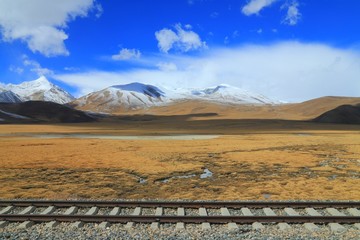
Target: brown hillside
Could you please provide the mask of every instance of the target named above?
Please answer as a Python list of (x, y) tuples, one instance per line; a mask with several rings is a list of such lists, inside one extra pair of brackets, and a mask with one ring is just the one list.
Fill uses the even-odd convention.
[(296, 104), (291, 104), (280, 107), (281, 111), (283, 111), (289, 114), (296, 114), (300, 115), (305, 119), (309, 119), (314, 118), (320, 115), (325, 112), (329, 111), (339, 106), (344, 105), (355, 105), (360, 103), (360, 98), (350, 97), (339, 97), (329, 96), (327, 97), (323, 97), (314, 99), (300, 103)]
[(121, 110), (113, 112), (116, 114), (139, 114), (162, 115), (183, 115), (207, 113), (217, 113), (219, 116), (212, 116), (209, 118), (234, 119), (276, 119), (299, 120), (309, 120), (315, 118), (323, 113), (342, 105), (354, 105), (360, 103), (360, 98), (342, 97), (323, 97), (300, 103), (276, 105), (228, 105), (210, 102), (200, 101), (184, 101), (165, 106), (155, 107), (140, 110), (124, 112)]

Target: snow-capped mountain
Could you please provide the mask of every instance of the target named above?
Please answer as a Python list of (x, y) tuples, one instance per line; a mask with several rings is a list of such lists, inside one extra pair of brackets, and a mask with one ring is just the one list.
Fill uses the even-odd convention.
[(91, 93), (80, 98), (72, 102), (72, 105), (80, 109), (101, 112), (110, 112), (118, 110), (132, 110), (145, 108), (162, 104), (164, 104), (166, 97), (165, 93), (162, 90), (155, 86), (138, 83), (132, 83), (124, 85), (115, 85), (99, 91)]
[(64, 90), (50, 82), (46, 79), (47, 78), (43, 76), (33, 81), (24, 82), (20, 84), (14, 85), (16, 84), (11, 84), (3, 85), (3, 88), (14, 93), (18, 95), (22, 101), (36, 100), (45, 101), (49, 101), (61, 104), (67, 103), (73, 100), (74, 98), (73, 96)]
[(276, 102), (260, 94), (250, 92), (239, 88), (224, 84), (222, 84), (217, 86), (203, 89), (194, 89), (190, 91), (190, 92), (193, 97), (205, 100), (223, 103), (240, 104), (275, 104)]
[(0, 89), (0, 102), (7, 103), (18, 103), (22, 102), (21, 98), (18, 95), (11, 91)]
[(227, 85), (223, 85), (202, 89), (169, 89), (162, 87), (157, 87), (140, 83), (132, 83), (130, 84), (113, 86), (96, 92), (91, 93), (76, 100), (71, 103), (77, 109), (99, 112), (113, 112), (127, 110), (133, 110), (165, 105), (179, 101), (194, 100), (208, 101), (225, 104), (253, 104), (251, 105), (273, 104), (278, 103), (262, 95), (249, 92), (239, 88)]

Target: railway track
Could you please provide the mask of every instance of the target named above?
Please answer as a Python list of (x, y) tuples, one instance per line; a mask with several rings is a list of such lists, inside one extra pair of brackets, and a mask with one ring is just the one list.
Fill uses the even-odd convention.
[(360, 202), (262, 202), (258, 201), (248, 202), (166, 201), (48, 201), (38, 200), (34, 201), (26, 200), (0, 200), (0, 228), (15, 222), (21, 228), (26, 228), (38, 223), (45, 223), (49, 227), (53, 227), (62, 222), (72, 222), (73, 226), (80, 227), (87, 223), (97, 223), (101, 227), (105, 228), (115, 223), (126, 224), (126, 228), (132, 228), (137, 223), (146, 223), (151, 224), (151, 228), (157, 229), (163, 223), (175, 224), (176, 229), (184, 229), (187, 224), (199, 224), (204, 229), (211, 229), (211, 224), (227, 224), (229, 229), (236, 229), (242, 224), (251, 224), (254, 229), (261, 229), (269, 225), (277, 224), (280, 229), (290, 229), (292, 224), (303, 224), (308, 230), (315, 230), (322, 226), (327, 225), (333, 231), (341, 231), (345, 228), (342, 223), (360, 230)]

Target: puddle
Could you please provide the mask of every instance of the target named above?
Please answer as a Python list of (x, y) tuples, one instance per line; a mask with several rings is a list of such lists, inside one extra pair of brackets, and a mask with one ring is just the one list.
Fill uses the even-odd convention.
[(213, 174), (209, 169), (205, 168), (204, 171), (204, 173), (200, 175), (200, 178), (203, 179), (207, 178), (212, 177)]
[(188, 174), (190, 175), (186, 175), (176, 176), (170, 177), (159, 180), (159, 181), (163, 183), (167, 183), (172, 179), (185, 179), (189, 178), (196, 177), (196, 174)]
[(337, 175), (332, 175), (328, 177), (328, 180), (335, 180), (337, 177)]
[(129, 173), (130, 175), (137, 179), (138, 183), (143, 184), (145, 184), (147, 181), (147, 179), (142, 177), (138, 175), (133, 173)]
[[(30, 134), (18, 135), (17, 133), (17, 136), (21, 136), (38, 138), (49, 139), (69, 138), (90, 139), (99, 139), (122, 140), (202, 140), (213, 139), (218, 137), (218, 135), (181, 135), (147, 136), (119, 136), (107, 135), (85, 134)], [(15, 135), (9, 134), (5, 136), (13, 136)]]
[(263, 194), (263, 197), (266, 199), (270, 199), (271, 198), (271, 194)]
[(148, 180), (140, 177), (139, 180), (140, 185), (141, 184), (145, 184), (147, 181)]

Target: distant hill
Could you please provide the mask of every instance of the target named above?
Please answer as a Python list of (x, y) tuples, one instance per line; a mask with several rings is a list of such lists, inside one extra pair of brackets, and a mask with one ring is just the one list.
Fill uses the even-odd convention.
[(56, 122), (65, 123), (91, 122), (96, 120), (96, 118), (84, 112), (59, 104), (53, 102), (35, 101), (27, 101), (29, 102), (17, 103), (0, 103), (0, 123), (8, 123), (31, 122), (51, 122), (58, 123)]
[[(300, 103), (282, 104), (269, 104), (257, 105), (235, 104), (229, 104), (217, 103), (209, 101), (199, 100), (192, 100), (177, 102), (164, 106), (156, 106), (151, 108), (132, 111), (131, 114), (141, 114), (164, 115), (184, 115), (191, 114), (216, 113), (216, 116), (212, 116), (209, 118), (236, 119), (274, 119), (297, 120), (311, 120), (328, 111), (342, 105), (353, 105), (360, 104), (360, 98), (350, 97), (323, 97)], [(119, 111), (113, 113), (123, 114)]]
[(326, 112), (322, 114), (318, 117), (313, 120), (316, 122), (327, 123), (331, 123), (352, 124), (360, 124), (360, 105), (352, 106), (354, 105), (343, 105), (331, 110)]
[(352, 97), (330, 96), (323, 97), (312, 99), (301, 103), (287, 104), (280, 107), (279, 110), (287, 113), (290, 115), (301, 115), (304, 120), (309, 120), (314, 118), (341, 105), (353, 105), (360, 104), (360, 97)]

